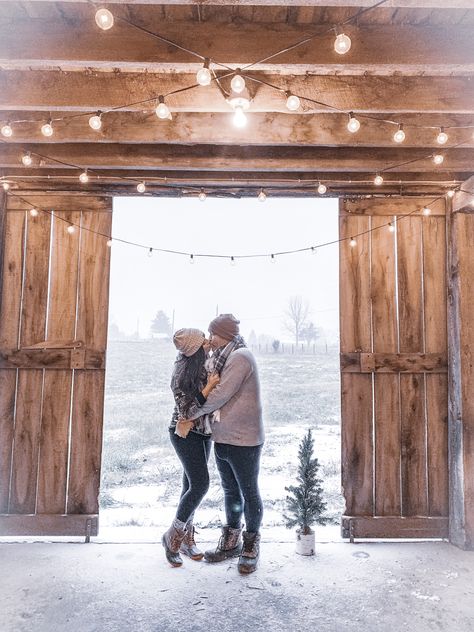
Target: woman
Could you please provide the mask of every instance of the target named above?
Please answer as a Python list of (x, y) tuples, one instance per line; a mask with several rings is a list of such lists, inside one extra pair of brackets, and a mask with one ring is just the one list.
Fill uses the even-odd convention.
[(183, 466), (182, 490), (175, 518), (169, 529), (163, 534), (162, 541), (168, 562), (175, 567), (181, 566), (183, 562), (179, 551), (195, 560), (202, 560), (203, 554), (197, 547), (194, 540), (193, 516), (196, 510), (209, 488), (208, 460), (211, 447), (211, 434), (209, 422), (206, 417), (201, 417), (196, 420), (186, 439), (176, 435), (176, 425), (179, 418), (185, 418), (192, 405), (203, 406), (208, 395), (219, 382), (219, 376), (215, 374), (208, 377), (205, 365), (209, 344), (203, 332), (197, 329), (179, 329), (174, 335), (173, 342), (180, 353), (175, 362), (171, 383), (171, 388), (176, 402), (169, 430), (171, 442)]

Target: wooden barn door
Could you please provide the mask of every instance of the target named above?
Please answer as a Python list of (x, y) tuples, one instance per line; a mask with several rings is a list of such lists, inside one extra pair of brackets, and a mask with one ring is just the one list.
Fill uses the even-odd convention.
[[(418, 211), (429, 201), (418, 198), (394, 199), (373, 199), (340, 202), (340, 238), (349, 238), (340, 244), (341, 383), (342, 395), (342, 482), (346, 505), (343, 521), (343, 536), (350, 537), (444, 537), (448, 535), (448, 475), (446, 281), (446, 232), (444, 199), (431, 206), (431, 215), (425, 216)], [(350, 245), (350, 237), (355, 237), (356, 244)], [(390, 231), (389, 221), (396, 230)]]
[(95, 535), (98, 529), (98, 498), (100, 477), (110, 250), (107, 246), (107, 238), (96, 234), (111, 235), (111, 198), (26, 194), (22, 196), (44, 210), (35, 217), (28, 212), (31, 206), (18, 197), (9, 194), (3, 216), (2, 261), (0, 319), (0, 535)]

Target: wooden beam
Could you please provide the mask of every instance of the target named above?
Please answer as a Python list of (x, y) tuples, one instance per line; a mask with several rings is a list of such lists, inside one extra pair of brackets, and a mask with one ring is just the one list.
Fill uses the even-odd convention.
[[(203, 2), (203, 0), (168, 0), (164, 3), (163, 0), (109, 0), (106, 4), (125, 5), (168, 5), (172, 6), (187, 5), (191, 5), (202, 6), (203, 4), (213, 6), (226, 6), (230, 5), (239, 6), (289, 6), (288, 0), (214, 0)], [(472, 4), (471, 0), (449, 0), (449, 6), (448, 8), (446, 0), (389, 0), (384, 6), (386, 8), (405, 8), (416, 9), (420, 8), (427, 9), (431, 8), (454, 9), (472, 9)], [(298, 0), (298, 6), (307, 7), (372, 7), (374, 4), (374, 0)], [(63, 0), (63, 2), (70, 3), (85, 3), (90, 0)], [(56, 0), (30, 0), (34, 3), (39, 2), (52, 2), (56, 3)], [(11, 0), (0, 0), (0, 3), (11, 2)]]
[(428, 354), (420, 353), (346, 353), (341, 355), (341, 371), (348, 373), (447, 373), (447, 360), (445, 354), (439, 353), (432, 353)]
[[(154, 75), (123, 73), (89, 73), (33, 70), (29, 71), (0, 71), (0, 110), (43, 111), (48, 113), (57, 110), (75, 112), (102, 110), (118, 107), (125, 111), (152, 111), (159, 95), (195, 85), (195, 75)], [(375, 114), (386, 113), (419, 113), (474, 114), (474, 82), (468, 77), (448, 77), (440, 79), (426, 77), (376, 77), (368, 76), (363, 79), (355, 77), (260, 75), (265, 81), (303, 96), (320, 100), (342, 110)], [(204, 112), (231, 112), (231, 108), (215, 85), (197, 88), (169, 96), (166, 100), (172, 111)], [(251, 112), (274, 111), (287, 112), (284, 93), (249, 81)], [(329, 111), (327, 107), (305, 102), (304, 107), (313, 112)], [(149, 103), (140, 103), (149, 98)]]
[(343, 538), (443, 538), (448, 536), (448, 519), (444, 517), (353, 517), (344, 515), (342, 518), (341, 529)]
[[(160, 121), (154, 112), (110, 112), (102, 117), (102, 128), (98, 131), (92, 130), (88, 124), (89, 115), (75, 116), (55, 123), (55, 132), (50, 141), (62, 143), (90, 142), (101, 143), (112, 142), (135, 143), (163, 143), (184, 144), (197, 143), (263, 145), (315, 145), (322, 146), (397, 147), (392, 139), (397, 126), (369, 119), (361, 119), (361, 131), (352, 135), (347, 129), (348, 118), (346, 114), (336, 113), (249, 113), (247, 127), (238, 130), (232, 123), (232, 113), (175, 113), (172, 121)], [(405, 125), (407, 137), (403, 147), (433, 147), (437, 129), (410, 128), (409, 124), (433, 126), (440, 122), (440, 115), (426, 115), (403, 115), (398, 117)], [(23, 113), (15, 110), (3, 113), (2, 118), (11, 121), (28, 119), (32, 121), (15, 124), (12, 140), (16, 143), (40, 143), (45, 140), (39, 129), (44, 122), (44, 113)], [(472, 129), (448, 129), (450, 146), (462, 143), (464, 147), (474, 147)], [(474, 116), (443, 116), (444, 127), (474, 124)], [(54, 117), (72, 117), (68, 112), (57, 112)], [(381, 116), (393, 120), (398, 118), (396, 112)]]
[(66, 515), (60, 514), (50, 515), (44, 514), (28, 515), (0, 514), (0, 536), (29, 536), (33, 535), (44, 536), (56, 535), (59, 536), (94, 536), (98, 534), (98, 514), (72, 514)]
[[(244, 67), (299, 42), (318, 29), (283, 23), (220, 23), (191, 21), (144, 23), (144, 27), (185, 48), (196, 50), (202, 57), (197, 57), (181, 49), (169, 45), (117, 19), (113, 29), (104, 33), (98, 29), (94, 20), (94, 8), (88, 20), (53, 20), (3, 18), (0, 23), (0, 65), (13, 69), (63, 68), (69, 70), (91, 68), (129, 72), (144, 71), (151, 73), (195, 73), (207, 57), (232, 68)], [(262, 70), (269, 73), (284, 72), (288, 74), (391, 75), (395, 74), (412, 75), (468, 75), (474, 71), (474, 51), (471, 28), (451, 25), (449, 29), (423, 26), (391, 25), (378, 24), (359, 28), (349, 24), (345, 29), (354, 41), (350, 53), (342, 57), (334, 52), (334, 33), (330, 32), (290, 51), (253, 66), (250, 73)]]

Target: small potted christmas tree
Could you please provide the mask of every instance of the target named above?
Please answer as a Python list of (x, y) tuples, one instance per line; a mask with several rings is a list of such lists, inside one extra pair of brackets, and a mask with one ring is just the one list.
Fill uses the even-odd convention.
[(291, 528), (298, 526), (297, 533), (296, 552), (302, 555), (313, 555), (315, 547), (315, 533), (311, 528), (315, 523), (326, 524), (327, 518), (322, 515), (326, 509), (326, 504), (322, 498), (323, 491), (321, 486), (322, 480), (317, 477), (318, 471), (320, 466), (317, 458), (313, 458), (314, 442), (310, 428), (300, 443), (298, 454), (299, 462), (297, 480), (299, 485), (284, 487), (289, 494), (286, 499), (287, 512), (284, 516), (286, 527)]

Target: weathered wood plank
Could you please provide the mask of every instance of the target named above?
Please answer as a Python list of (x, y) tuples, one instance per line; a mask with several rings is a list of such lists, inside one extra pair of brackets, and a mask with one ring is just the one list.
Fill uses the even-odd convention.
[(105, 351), (89, 349), (75, 351), (69, 349), (43, 350), (39, 349), (33, 350), (16, 350), (0, 348), (0, 369), (56, 369), (58, 370), (75, 368), (78, 363), (83, 359), (83, 365), (79, 368), (92, 369), (105, 369)]
[(420, 372), (433, 373), (447, 373), (448, 368), (447, 363), (447, 357), (445, 353), (440, 354), (434, 353), (429, 354), (419, 353), (404, 353), (400, 354), (380, 353), (343, 353), (341, 356), (341, 371), (348, 373), (416, 373)]
[(427, 433), (428, 440), (427, 453), (428, 497), (428, 512), (430, 516), (448, 516), (449, 512), (448, 467), (448, 445), (447, 376), (439, 375), (425, 375), (426, 387), (426, 399)]
[[(374, 5), (373, 0), (298, 0), (298, 6), (307, 7), (370, 7)], [(230, 5), (239, 7), (256, 6), (288, 6), (288, 0), (213, 0), (211, 5), (220, 6), (225, 6)], [(446, 8), (446, 0), (390, 0), (386, 6), (394, 7), (421, 8)], [(107, 4), (113, 4), (117, 5), (124, 4), (137, 5), (135, 4), (152, 5), (162, 5), (162, 0), (112, 0)], [(471, 0), (450, 0), (449, 8), (458, 8), (471, 9), (472, 5)], [(202, 0), (169, 0), (166, 4), (171, 6), (188, 5), (202, 5)], [(86, 3), (89, 0), (63, 0), (67, 3), (72, 2)], [(31, 0), (33, 4), (38, 1), (43, 2), (52, 2), (56, 3), (56, 0)], [(11, 0), (0, 0), (1, 3), (7, 2), (11, 2)]]
[(110, 196), (98, 196), (86, 191), (68, 192), (67, 195), (63, 195), (48, 191), (46, 186), (43, 191), (30, 191), (26, 188), (21, 190), (21, 197), (14, 194), (9, 197), (9, 210), (13, 211), (20, 210), (29, 210), (34, 204), (37, 208), (49, 211), (58, 211), (79, 212), (83, 210), (105, 210), (110, 211)]
[(415, 215), (419, 211), (420, 216), (422, 209), (427, 205), (431, 211), (431, 216), (446, 215), (444, 198), (433, 202), (434, 196), (426, 197), (408, 197), (404, 197), (385, 199), (375, 198), (359, 200), (347, 200), (344, 208), (342, 214), (359, 215), (380, 215), (386, 217), (385, 223), (387, 224), (395, 216), (400, 217), (411, 214)]
[(439, 538), (447, 537), (448, 533), (448, 519), (443, 517), (381, 517), (369, 518), (347, 515), (342, 517), (342, 537), (347, 538), (351, 537), (360, 538)]
[(0, 304), (0, 346), (8, 346), (12, 348), (17, 348), (19, 341), (19, 328), (21, 301), (21, 290), (24, 259), (25, 225), (25, 213), (18, 214), (7, 212), (4, 241), (2, 249), (3, 269), (3, 274), (1, 290), (2, 300)]
[(4, 371), (0, 370), (0, 513), (6, 513), (8, 509), (11, 471), (11, 464), (14, 430), (14, 417), (16, 382), (16, 371)]
[(44, 515), (0, 515), (0, 533), (4, 536), (17, 536), (22, 535), (26, 536), (35, 535), (48, 535), (86, 536), (88, 532), (92, 537), (98, 534), (98, 514), (68, 515)]
[(397, 222), (398, 273), (399, 336), (399, 352), (424, 352), (423, 327), (422, 263), (421, 254), (421, 245), (422, 241), (421, 232), (422, 217), (407, 217)]

